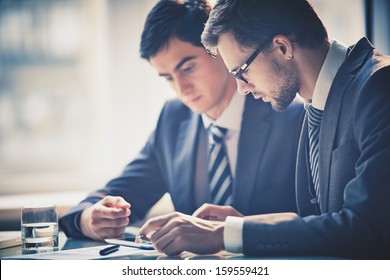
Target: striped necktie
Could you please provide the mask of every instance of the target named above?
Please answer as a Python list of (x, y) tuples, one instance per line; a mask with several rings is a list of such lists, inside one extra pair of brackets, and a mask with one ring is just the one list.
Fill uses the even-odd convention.
[(308, 124), (309, 146), (309, 156), (311, 173), (313, 180), (314, 188), (318, 202), (319, 204), (320, 199), (319, 194), (320, 196), (319, 187), (319, 172), (318, 168), (319, 146), (319, 136), (322, 117), (323, 111), (317, 109), (312, 106), (308, 107)]
[(211, 200), (213, 204), (222, 205), (231, 205), (233, 197), (232, 194), (232, 177), (228, 158), (226, 152), (226, 147), (223, 141), (225, 137), (228, 130), (224, 128), (212, 125), (209, 128), (209, 137), (210, 149), (208, 162), (209, 182), (211, 196)]

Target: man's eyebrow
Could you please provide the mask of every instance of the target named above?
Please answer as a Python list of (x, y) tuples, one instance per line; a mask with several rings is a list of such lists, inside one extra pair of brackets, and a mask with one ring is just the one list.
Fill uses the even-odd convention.
[[(174, 70), (175, 72), (179, 70), (183, 65), (184, 64), (187, 62), (192, 60), (196, 58), (196, 56), (187, 56), (189, 57), (185, 57), (176, 65)], [(169, 74), (163, 73), (159, 73), (159, 76), (164, 77), (170, 76)]]
[(182, 66), (184, 64), (187, 62), (196, 58), (195, 56), (187, 56), (189, 57), (185, 57), (176, 65), (175, 70), (176, 71), (178, 71)]

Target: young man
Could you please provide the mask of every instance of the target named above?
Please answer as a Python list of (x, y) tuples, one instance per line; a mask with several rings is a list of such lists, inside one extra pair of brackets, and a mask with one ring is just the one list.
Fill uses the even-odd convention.
[[(166, 79), (179, 98), (167, 102), (163, 108), (156, 128), (138, 157), (128, 165), (121, 176), (109, 182), (105, 188), (92, 194), (60, 220), (61, 227), (68, 236), (80, 237), (85, 236), (99, 240), (109, 237), (122, 237), (127, 223), (143, 219), (148, 210), (167, 192), (169, 192), (176, 210), (190, 215), (205, 202), (223, 205), (232, 205), (243, 214), (254, 214), (281, 211), (296, 211), (294, 186), (296, 150), (304, 111), (301, 104), (296, 104), (286, 112), (280, 113), (274, 112), (269, 104), (255, 101), (252, 96), (245, 97), (238, 95), (236, 81), (229, 73), (220, 57), (213, 59), (205, 50), (199, 39), (210, 10), (209, 5), (202, 1), (159, 1), (150, 13), (146, 21), (141, 42), (141, 57), (149, 61), (160, 76)], [(209, 142), (208, 132), (216, 133)]]
[(150, 230), (158, 230), (151, 237), (156, 247), (167, 254), (178, 254), (184, 250), (200, 253), (212, 253), (224, 249), (249, 255), (272, 256), (301, 255), (336, 256), (350, 258), (390, 258), (390, 173), (387, 168), (390, 163), (390, 92), (388, 84), (390, 77), (390, 58), (378, 53), (365, 37), (349, 48), (338, 41), (330, 41), (325, 28), (315, 12), (306, 0), (220, 0), (214, 8), (202, 35), (202, 41), (206, 47), (218, 50), (231, 74), (239, 80), (239, 90), (245, 94), (252, 93), (255, 97), (271, 103), (275, 110), (285, 110), (297, 92), (306, 100), (307, 112), (301, 135), (298, 153), (296, 181), (297, 204), (300, 216), (292, 213), (280, 213), (239, 218), (226, 216), (242, 216), (232, 207), (205, 206), (193, 215), (202, 218), (209, 216), (224, 222), (210, 221), (175, 213), (151, 220), (140, 230), (140, 234), (150, 234)]

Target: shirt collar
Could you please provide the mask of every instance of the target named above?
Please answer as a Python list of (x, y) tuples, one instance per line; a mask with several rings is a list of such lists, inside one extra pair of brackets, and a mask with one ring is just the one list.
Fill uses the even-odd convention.
[(235, 93), (232, 98), (229, 104), (222, 113), (216, 120), (213, 120), (205, 114), (201, 114), (203, 122), (205, 128), (208, 129), (211, 124), (213, 124), (231, 130), (240, 130), (245, 101), (245, 96)]
[(340, 67), (345, 60), (347, 52), (348, 47), (341, 43), (336, 40), (333, 40), (330, 47), (320, 72), (314, 89), (312, 101), (312, 106), (323, 111), (328, 97), (331, 86), (336, 75)]

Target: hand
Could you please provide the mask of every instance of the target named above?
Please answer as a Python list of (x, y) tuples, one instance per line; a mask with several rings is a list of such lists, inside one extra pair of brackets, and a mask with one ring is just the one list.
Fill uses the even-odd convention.
[(130, 208), (132, 206), (121, 197), (107, 196), (101, 200), (84, 210), (81, 215), (80, 224), (82, 232), (85, 236), (98, 240), (103, 240), (106, 238), (124, 238), (125, 228), (129, 222)]
[(208, 221), (191, 216), (176, 212), (150, 219), (149, 219), (140, 230), (136, 239), (137, 241), (141, 235), (149, 236), (155, 248), (159, 251), (171, 256), (178, 255), (184, 251), (188, 251), (198, 254), (212, 254), (224, 249), (223, 236), (225, 222)]
[(203, 219), (217, 221), (225, 221), (228, 215), (229, 216), (244, 217), (244, 215), (243, 215), (231, 206), (221, 206), (210, 204), (205, 203), (199, 208), (194, 212), (192, 216), (197, 217)]

